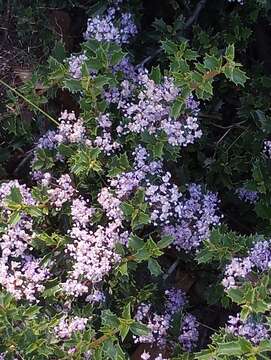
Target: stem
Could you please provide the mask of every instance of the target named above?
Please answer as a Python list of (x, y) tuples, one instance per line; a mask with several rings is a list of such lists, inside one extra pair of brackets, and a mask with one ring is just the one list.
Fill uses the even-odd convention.
[(171, 265), (166, 274), (164, 274), (163, 279), (164, 280), (165, 280), (174, 272), (178, 265), (180, 261), (180, 258), (177, 258), (175, 262)]
[(117, 330), (115, 330), (113, 331), (108, 334), (103, 335), (99, 338), (91, 342), (89, 346), (91, 348), (96, 348), (102, 343), (114, 335), (119, 331)]
[(14, 88), (9, 85), (4, 81), (1, 79), (0, 78), (0, 83), (16, 94), (16, 95), (20, 97), (30, 105), (40, 112), (45, 116), (51, 121), (58, 126), (59, 124), (56, 120), (43, 110), (31, 101), (28, 99), (18, 91)]
[(202, 9), (205, 7), (207, 0), (202, 0), (200, 1), (199, 1), (196, 7), (194, 12), (189, 18), (186, 22), (185, 27), (185, 29), (189, 28), (193, 23), (197, 21), (199, 15)]

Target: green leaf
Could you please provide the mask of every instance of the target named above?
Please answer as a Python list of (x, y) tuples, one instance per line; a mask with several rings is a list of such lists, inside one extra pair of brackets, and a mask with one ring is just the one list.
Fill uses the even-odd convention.
[(259, 351), (262, 352), (271, 352), (271, 340), (264, 340), (262, 341), (261, 341), (258, 347)]
[(243, 306), (240, 314), (240, 318), (245, 321), (251, 313), (251, 311), (249, 307), (245, 306)]
[(104, 75), (99, 75), (95, 77), (94, 82), (94, 86), (98, 88), (99, 89), (103, 89), (104, 86), (110, 84), (110, 80), (108, 76)]
[(146, 225), (150, 223), (150, 218), (149, 214), (146, 213), (142, 211), (135, 210), (132, 215), (132, 221), (131, 223), (132, 229), (135, 229), (142, 226), (142, 225)]
[(86, 148), (78, 149), (78, 150), (69, 160), (71, 171), (77, 176), (87, 177), (90, 173), (94, 172), (98, 172), (98, 173), (102, 171), (102, 167), (100, 162), (98, 158), (101, 152), (102, 151), (98, 148), (92, 148), (84, 147)]
[(101, 316), (102, 321), (102, 325), (107, 329), (114, 329), (118, 328), (120, 323), (118, 318), (115, 314), (110, 311), (112, 310), (106, 309), (108, 310), (103, 310)]
[(131, 234), (131, 235), (128, 242), (129, 248), (131, 248), (135, 250), (138, 250), (143, 247), (145, 243), (143, 239), (142, 239), (136, 235), (135, 234)]
[(53, 279), (55, 280), (48, 281), (46, 285), (46, 289), (43, 292), (41, 296), (45, 299), (50, 298), (56, 298), (56, 295), (61, 292), (61, 288), (57, 280), (58, 279)]
[(219, 343), (218, 345), (218, 349), (217, 351), (218, 355), (231, 355), (229, 356), (238, 355), (242, 355), (243, 353), (242, 347), (240, 341), (234, 341), (230, 342), (224, 343)]
[(211, 360), (216, 359), (213, 356), (213, 351), (209, 349), (205, 349), (207, 350), (203, 350), (199, 353), (196, 353), (195, 356), (195, 360)]
[(244, 301), (243, 300), (244, 295), (242, 290), (238, 288), (232, 288), (228, 290), (228, 294), (229, 296), (232, 300), (233, 301), (238, 304), (240, 304)]
[(161, 82), (162, 77), (159, 65), (155, 67), (152, 67), (151, 74), (150, 72), (150, 77), (156, 84), (160, 84)]
[(17, 204), (21, 204), (23, 200), (21, 193), (19, 188), (15, 187), (12, 187), (10, 192), (10, 196), (9, 194), (8, 199)]
[(180, 99), (176, 99), (178, 100), (175, 100), (171, 108), (171, 116), (176, 119), (177, 118), (179, 117), (184, 107), (184, 103)]
[(72, 79), (65, 79), (63, 82), (63, 88), (64, 88), (68, 89), (71, 93), (75, 93), (83, 91), (83, 88), (80, 80)]
[(36, 152), (36, 156), (37, 160), (35, 161), (33, 166), (34, 170), (47, 170), (51, 169), (54, 165), (54, 160), (52, 154), (53, 154), (52, 151), (51, 151), (47, 149), (38, 149)]
[(127, 319), (131, 319), (131, 306), (130, 302), (127, 304), (126, 304), (123, 310), (122, 314), (122, 318)]
[(230, 62), (234, 60), (235, 54), (235, 49), (234, 44), (232, 44), (228, 46), (226, 50), (225, 55), (226, 60), (230, 61)]
[(29, 206), (25, 209), (28, 214), (34, 217), (40, 217), (44, 215), (43, 210), (43, 209), (33, 206)]
[(244, 338), (240, 338), (239, 342), (241, 346), (241, 348), (244, 353), (248, 353), (252, 351), (253, 349), (253, 347), (250, 341), (249, 341)]
[(172, 236), (164, 235), (166, 236), (163, 236), (161, 240), (157, 243), (157, 246), (161, 249), (168, 247), (173, 241), (174, 240)]
[(162, 270), (160, 265), (157, 260), (150, 258), (148, 261), (148, 268), (152, 275), (156, 276), (156, 277), (162, 274)]
[(26, 308), (23, 314), (23, 315), (29, 319), (34, 319), (40, 312), (40, 307), (38, 305), (34, 305), (32, 306), (28, 306), (30, 307)]
[(117, 50), (113, 51), (111, 56), (111, 60), (110, 62), (112, 66), (114, 66), (120, 63), (120, 61), (124, 58), (125, 54), (120, 48), (119, 50)]
[(118, 271), (124, 276), (128, 276), (128, 267), (127, 262), (125, 262), (118, 267)]
[(75, 152), (75, 150), (73, 146), (62, 144), (61, 143), (58, 147), (58, 152), (62, 155), (68, 158), (72, 156)]
[(223, 67), (223, 72), (226, 77), (237, 85), (245, 86), (244, 85), (245, 83), (248, 78), (245, 73), (244, 71), (240, 70), (240, 68), (238, 67), (228, 65)]
[(110, 177), (114, 177), (119, 174), (130, 170), (131, 168), (130, 164), (129, 163), (128, 157), (126, 153), (124, 153), (117, 156), (117, 155), (113, 157), (110, 160), (109, 165), (110, 169), (108, 173), (108, 174)]
[(106, 356), (106, 359), (116, 360), (116, 349), (114, 344), (112, 340), (110, 339), (105, 341), (104, 341), (102, 346), (103, 348), (103, 350)]
[(146, 243), (143, 247), (138, 250), (134, 256), (135, 256), (135, 260), (139, 262), (141, 262), (147, 260), (151, 257), (151, 254), (148, 248), (147, 244)]
[(9, 224), (11, 225), (15, 225), (20, 221), (21, 217), (21, 215), (19, 211), (15, 211), (10, 215), (9, 220)]
[(65, 46), (63, 42), (59, 41), (57, 41), (51, 55), (54, 58), (60, 63), (64, 61), (67, 57), (67, 54), (65, 50)]
[(204, 67), (209, 70), (212, 71), (217, 70), (215, 71), (220, 71), (220, 68), (222, 64), (222, 58), (220, 57), (218, 58), (212, 55), (213, 56), (211, 56), (207, 54), (204, 59)]
[(149, 328), (145, 325), (141, 323), (137, 322), (133, 322), (135, 323), (131, 324), (130, 329), (133, 334), (139, 336), (145, 336), (149, 334)]
[(173, 41), (169, 40), (164, 40), (166, 41), (162, 41), (162, 47), (165, 52), (169, 55), (175, 55), (178, 51), (178, 47)]
[(119, 325), (119, 330), (122, 341), (124, 341), (129, 331), (130, 327), (128, 324), (121, 322), (120, 327)]
[(127, 202), (123, 202), (120, 206), (122, 211), (123, 211), (125, 217), (128, 219), (132, 216), (134, 209), (134, 207), (130, 204)]
[(235, 68), (234, 68), (232, 72), (231, 79), (236, 85), (239, 85), (244, 86), (245, 83), (248, 78), (245, 73), (245, 72), (241, 70), (237, 67)]
[(264, 313), (269, 310), (271, 306), (267, 302), (262, 299), (258, 299), (254, 302), (253, 303), (253, 311), (256, 313)]
[(161, 159), (163, 158), (164, 150), (165, 143), (161, 141), (156, 141), (155, 143), (150, 145), (149, 147), (151, 151), (153, 158), (156, 159), (156, 158)]

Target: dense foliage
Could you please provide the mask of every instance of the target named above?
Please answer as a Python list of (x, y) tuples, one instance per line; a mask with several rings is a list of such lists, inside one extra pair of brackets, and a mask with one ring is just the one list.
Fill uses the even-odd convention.
[(0, 82), (6, 90), (1, 126), (0, 161), (0, 359), (141, 359), (145, 360), (192, 359), (198, 360), (243, 359), (269, 359), (271, 354), (270, 278), (271, 260), (271, 188), (270, 63), (270, 4), (269, 0), (165, 1), (118, 0), (110, 1), (50, 1), (46, 11), (63, 11), (53, 18), (82, 19), (71, 42), (66, 25), (61, 24), (61, 36), (54, 31), (44, 33), (44, 27), (50, 28), (42, 1), (17, 6), (15, 0), (7, 5), (15, 14), (23, 13), (26, 19), (39, 19), (36, 30), (39, 36), (31, 38), (30, 28), (21, 27), (22, 19), (15, 21), (17, 41), (24, 47), (28, 40), (43, 51), (33, 52), (33, 64), (41, 62), (16, 84), (4, 78)]

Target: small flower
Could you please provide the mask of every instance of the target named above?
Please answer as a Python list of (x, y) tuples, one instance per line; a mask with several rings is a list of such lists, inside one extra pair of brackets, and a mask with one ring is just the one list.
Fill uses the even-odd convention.
[(147, 360), (150, 359), (151, 356), (149, 352), (145, 352), (145, 349), (144, 351), (141, 355), (141, 359), (143, 360)]

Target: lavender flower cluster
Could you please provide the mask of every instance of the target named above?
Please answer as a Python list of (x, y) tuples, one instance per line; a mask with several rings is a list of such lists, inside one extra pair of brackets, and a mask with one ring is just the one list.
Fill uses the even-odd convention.
[(81, 68), (83, 63), (87, 60), (87, 56), (84, 54), (80, 54), (78, 55), (72, 55), (67, 59), (67, 63), (69, 67), (69, 72), (72, 77), (76, 79), (80, 79), (82, 76)]
[(171, 180), (171, 173), (163, 171), (163, 166), (161, 161), (152, 161), (149, 154), (145, 148), (138, 146), (133, 153), (134, 157), (134, 162), (132, 171), (122, 173), (111, 180), (110, 185), (119, 200), (124, 200), (139, 188), (144, 189), (145, 193), (145, 200), (149, 205), (152, 223), (156, 226), (161, 227), (164, 234), (170, 235), (174, 238), (173, 245), (179, 250), (190, 251), (199, 247), (202, 241), (208, 238), (211, 227), (220, 223), (220, 217), (218, 211), (218, 199), (216, 194), (209, 192), (204, 193), (201, 185), (191, 184), (188, 187), (187, 195), (181, 193), (176, 185)]
[[(121, 72), (124, 78), (119, 87), (110, 88), (104, 92), (104, 98), (110, 104), (114, 104), (120, 112), (123, 119), (116, 128), (116, 132), (120, 138), (129, 134), (142, 134), (147, 131), (150, 135), (157, 137), (161, 134), (166, 134), (169, 144), (173, 146), (185, 147), (193, 143), (203, 135), (198, 122), (199, 103), (195, 101), (192, 95), (187, 99), (186, 104), (188, 114), (183, 114), (179, 118), (175, 119), (170, 116), (171, 108), (173, 102), (180, 93), (179, 89), (175, 86), (173, 80), (167, 77), (163, 78), (160, 84), (156, 84), (151, 78), (147, 70), (141, 67), (137, 69), (131, 62), (127, 56), (117, 65), (112, 68), (112, 73)], [(82, 61), (85, 61), (85, 54), (80, 55), (71, 57), (68, 61), (70, 68), (71, 77), (80, 78)], [(102, 147), (103, 142), (112, 142), (112, 122), (109, 127), (104, 128), (104, 134), (96, 139), (97, 145)], [(118, 148), (119, 144), (115, 142), (112, 146)]]
[(200, 185), (190, 184), (188, 187), (188, 195), (183, 197), (182, 201), (179, 202), (175, 208), (176, 215), (174, 225), (166, 225), (163, 230), (166, 235), (170, 235), (174, 238), (173, 245), (180, 250), (190, 251), (198, 248), (202, 241), (208, 238), (211, 227), (220, 224), (220, 217), (218, 213), (218, 200), (217, 195), (209, 191), (204, 193)]
[(127, 44), (131, 38), (135, 36), (138, 32), (137, 27), (134, 22), (132, 14), (128, 12), (121, 12), (118, 3), (114, 6), (110, 7), (106, 10), (105, 16), (98, 15), (89, 19), (88, 19), (86, 32), (85, 32), (84, 36), (86, 40), (93, 39), (100, 41), (110, 41), (115, 42), (119, 44)]
[(183, 317), (182, 321), (181, 332), (179, 338), (178, 338), (181, 345), (184, 350), (188, 352), (191, 352), (192, 350), (196, 345), (198, 341), (199, 336), (199, 332), (198, 329), (199, 325), (194, 315), (188, 313)]
[(188, 98), (187, 103), (187, 108), (190, 112), (190, 115), (183, 115), (177, 119), (171, 118), (170, 113), (172, 104), (179, 94), (179, 90), (174, 84), (172, 78), (164, 77), (160, 84), (156, 84), (150, 77), (147, 70), (142, 68), (137, 70), (136, 77), (134, 70), (130, 77), (132, 81), (128, 79), (121, 82), (121, 89), (115, 89), (113, 94), (105, 94), (107, 101), (115, 103), (123, 115), (123, 120), (117, 128), (119, 136), (127, 135), (131, 133), (136, 134), (141, 134), (146, 132), (153, 136), (157, 136), (162, 133), (166, 134), (168, 139), (168, 143), (173, 146), (185, 147), (193, 143), (202, 136), (202, 132), (199, 128), (197, 115), (199, 111), (198, 104), (192, 97)]
[[(166, 299), (164, 313), (162, 314), (158, 314), (152, 311), (152, 305), (143, 303), (138, 306), (135, 318), (138, 321), (146, 324), (149, 330), (149, 334), (144, 336), (133, 336), (135, 343), (142, 343), (155, 344), (162, 349), (167, 345), (167, 339), (169, 330), (172, 324), (172, 321), (176, 313), (183, 311), (184, 307), (187, 303), (187, 299), (185, 293), (180, 289), (173, 288), (169, 290), (166, 290), (165, 295)], [(185, 351), (191, 351), (197, 342), (199, 334), (198, 331), (198, 324), (195, 317), (191, 314), (187, 313), (183, 319), (180, 330), (179, 342)], [(148, 353), (144, 355), (148, 360)]]
[(266, 240), (264, 241), (260, 241), (255, 244), (250, 251), (247, 257), (241, 258), (233, 258), (230, 264), (226, 266), (225, 276), (222, 282), (223, 286), (227, 289), (233, 288), (238, 286), (238, 281), (244, 279), (253, 271), (268, 271), (271, 267), (271, 240)]
[(244, 0), (228, 0), (228, 2), (233, 3), (231, 2), (236, 2), (240, 4), (240, 5), (244, 5)]
[(266, 140), (265, 142), (264, 140), (264, 146), (263, 151), (265, 155), (269, 158), (271, 158), (271, 142), (270, 140)]
[[(87, 136), (87, 130), (82, 119), (76, 117), (74, 112), (68, 112), (64, 110), (58, 120), (60, 123), (56, 131), (49, 131), (43, 136), (39, 140), (36, 146), (36, 150), (34, 154), (34, 158), (32, 164), (34, 165), (37, 160), (37, 151), (40, 149), (45, 149), (57, 151), (58, 146), (62, 144), (66, 145), (71, 144), (84, 145), (90, 148), (96, 147), (103, 151), (104, 153), (110, 155), (122, 147), (118, 142), (113, 140), (111, 132), (112, 122), (109, 117), (109, 114), (102, 115), (97, 118), (98, 132), (97, 136), (93, 139), (89, 139)], [(42, 183), (47, 180), (51, 175), (47, 173), (45, 174), (39, 171), (34, 171), (33, 176), (34, 180), (38, 180)], [(56, 155), (56, 160), (63, 161), (63, 157), (58, 153)]]
[(255, 321), (254, 320), (250, 318), (245, 321), (241, 320), (240, 315), (241, 314), (237, 314), (237, 316), (230, 316), (228, 322), (226, 329), (228, 332), (236, 336), (239, 336), (244, 337), (255, 345), (257, 345), (262, 341), (268, 339), (270, 339), (270, 329), (267, 324)]
[(246, 188), (242, 187), (235, 189), (235, 192), (238, 196), (240, 200), (244, 201), (251, 204), (255, 204), (258, 200), (259, 199), (259, 195), (257, 191), (255, 191), (247, 190)]

